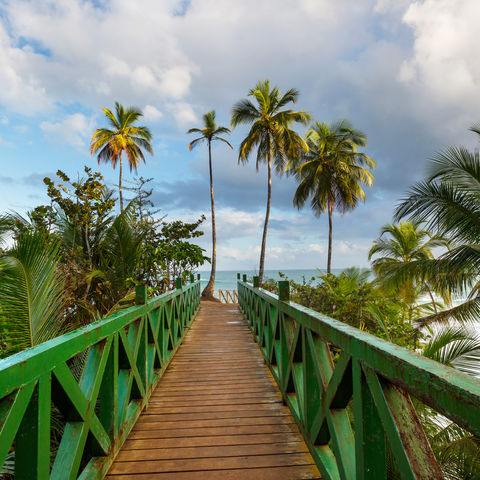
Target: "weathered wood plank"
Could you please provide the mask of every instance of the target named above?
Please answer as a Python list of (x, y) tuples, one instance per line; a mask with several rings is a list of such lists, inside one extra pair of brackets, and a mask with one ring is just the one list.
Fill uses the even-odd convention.
[(157, 449), (129, 450), (122, 451), (117, 457), (117, 462), (130, 461), (157, 460), (174, 459), (205, 458), (267, 455), (285, 453), (307, 453), (308, 450), (304, 443), (297, 441), (295, 442), (290, 442), (255, 445), (239, 445), (188, 447), (172, 449), (164, 448)]
[(227, 470), (207, 471), (155, 473), (145, 474), (134, 474), (116, 475), (108, 476), (107, 479), (112, 480), (260, 480), (297, 480), (302, 479), (307, 480), (317, 480), (321, 478), (318, 473), (318, 470), (312, 465), (306, 466), (294, 466), (282, 467), (256, 468), (236, 470)]
[(139, 460), (124, 462), (115, 462), (110, 469), (109, 475), (129, 473), (162, 473), (166, 472), (214, 470), (237, 469), (245, 469), (259, 467), (286, 466), (299, 465), (308, 465), (314, 463), (310, 455), (303, 453), (282, 453), (278, 454), (226, 457), (194, 458), (167, 460)]
[(181, 448), (195, 446), (216, 446), (239, 445), (245, 445), (271, 443), (280, 443), (285, 442), (289, 443), (298, 441), (298, 436), (294, 433), (283, 433), (256, 434), (242, 435), (228, 435), (208, 436), (171, 438), (151, 439), (133, 439), (129, 438), (125, 443), (122, 450), (137, 449), (146, 449), (151, 448), (158, 449), (162, 448), (171, 449)]

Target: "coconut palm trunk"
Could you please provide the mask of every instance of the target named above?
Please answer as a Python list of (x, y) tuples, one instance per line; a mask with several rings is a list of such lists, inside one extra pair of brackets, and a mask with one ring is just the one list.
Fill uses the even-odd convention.
[(229, 134), (230, 130), (226, 127), (218, 126), (215, 120), (215, 111), (213, 110), (203, 115), (204, 129), (194, 128), (189, 129), (187, 133), (195, 133), (201, 135), (189, 143), (189, 150), (203, 142), (208, 142), (210, 187), (211, 203), (212, 225), (212, 248), (211, 271), (209, 280), (202, 293), (202, 297), (213, 299), (215, 283), (216, 263), (216, 231), (215, 214), (214, 197), (213, 178), (212, 155), (211, 149), (212, 141), (221, 141), (225, 143), (232, 149), (234, 149), (229, 142), (220, 136), (222, 134)]
[(263, 233), (261, 249), (260, 255), (259, 274), (259, 282), (260, 286), (262, 285), (264, 272), (264, 266), (266, 246), (267, 234), (269, 218), (270, 213), (271, 195), (272, 174), (271, 167), (271, 154), (269, 151), (268, 158), (268, 179), (267, 200), (267, 204), (265, 218)]
[(121, 211), (122, 213), (124, 209), (123, 204), (122, 185), (122, 171), (123, 167), (122, 156), (120, 153), (119, 162), (119, 198)]
[(331, 274), (331, 263), (332, 252), (333, 230), (332, 221), (333, 209), (333, 205), (331, 201), (332, 200), (329, 200), (328, 205), (328, 212), (329, 230), (328, 247), (327, 268), (327, 274)]
[(212, 165), (211, 148), (211, 141), (208, 142), (209, 158), (209, 164), (210, 186), (211, 204), (212, 226), (212, 250), (211, 271), (209, 280), (207, 284), (202, 293), (202, 297), (213, 297), (215, 281), (216, 263), (216, 235), (215, 212), (214, 198), (213, 179)]

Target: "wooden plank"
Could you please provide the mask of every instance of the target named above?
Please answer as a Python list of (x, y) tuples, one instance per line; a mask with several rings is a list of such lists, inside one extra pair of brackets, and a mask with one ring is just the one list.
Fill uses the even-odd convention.
[(134, 431), (145, 430), (156, 430), (161, 431), (167, 429), (177, 429), (187, 428), (191, 429), (196, 428), (226, 427), (235, 426), (247, 426), (270, 425), (283, 425), (293, 423), (293, 419), (288, 416), (266, 416), (261, 417), (226, 418), (214, 419), (209, 419), (193, 420), (187, 419), (182, 421), (178, 420), (172, 421), (155, 421), (155, 418), (150, 417), (148, 422), (137, 422), (134, 428)]
[(299, 435), (296, 425), (292, 423), (284, 425), (257, 425), (221, 427), (206, 427), (172, 430), (156, 430), (152, 431), (146, 430), (133, 430), (129, 437), (133, 439), (144, 438), (166, 438), (179, 437), (202, 436), (229, 435), (247, 435), (261, 433), (296, 433)]
[(161, 400), (157, 399), (153, 399), (150, 403), (151, 405), (166, 406), (177, 406), (200, 405), (209, 406), (222, 405), (234, 405), (257, 404), (278, 404), (283, 402), (279, 399), (275, 398), (257, 398), (253, 397), (249, 398), (216, 399), (199, 399), (191, 400), (185, 396), (182, 400), (173, 400), (165, 399)]
[(188, 437), (156, 439), (133, 439), (129, 438), (125, 443), (122, 450), (139, 449), (147, 449), (151, 448), (158, 449), (178, 449), (187, 447), (206, 446), (248, 445), (258, 445), (268, 443), (281, 443), (283, 442), (290, 443), (298, 441), (298, 435), (295, 433), (284, 433), (255, 434), (243, 435), (224, 435), (212, 436)]
[(192, 472), (183, 472), (143, 474), (110, 475), (106, 478), (112, 480), (261, 480), (297, 480), (301, 479), (310, 480), (317, 480), (321, 478), (316, 468), (312, 464), (307, 466), (272, 467), (268, 468), (253, 468), (246, 470), (231, 470), (209, 471), (200, 472), (196, 471)]
[(265, 366), (249, 329), (237, 308), (216, 302), (202, 302), (199, 313), (172, 362), (149, 401), (148, 409), (142, 414), (111, 468), (107, 478), (118, 480), (127, 479), (197, 479), (298, 479), (302, 478), (319, 479), (320, 475), (289, 411), (283, 404), (281, 395), (270, 373)]
[(130, 450), (124, 450), (117, 456), (116, 461), (120, 462), (127, 461), (161, 460), (170, 459), (208, 458), (223, 457), (251, 456), (258, 455), (289, 453), (307, 453), (308, 449), (304, 443), (299, 441), (294, 442), (274, 443), (267, 444), (214, 446), (188, 447), (173, 449), (162, 448), (158, 449)]
[(297, 465), (308, 465), (313, 463), (310, 455), (303, 453), (281, 453), (283, 454), (263, 455), (255, 455), (239, 457), (225, 457), (203, 458), (164, 460), (151, 460), (120, 462), (115, 462), (112, 467), (109, 473), (111, 475), (129, 473), (157, 473), (187, 471), (204, 471), (232, 469), (245, 469), (259, 467), (288, 466)]
[(160, 402), (163, 400), (170, 400), (172, 401), (188, 399), (188, 401), (200, 401), (207, 400), (205, 401), (216, 400), (233, 400), (237, 399), (240, 400), (252, 398), (256, 400), (260, 394), (263, 398), (267, 398), (280, 400), (281, 398), (277, 392), (263, 392), (259, 394), (256, 392), (236, 393), (199, 393), (191, 394), (187, 396), (176, 392), (170, 394), (154, 396), (151, 397), (151, 403)]
[(274, 411), (277, 409), (281, 409), (289, 414), (289, 410), (281, 402), (276, 404), (248, 404), (242, 405), (240, 409), (237, 405), (200, 406), (180, 406), (176, 407), (154, 406), (150, 405), (147, 410), (144, 411), (143, 415), (146, 416), (150, 414), (156, 414), (156, 412), (163, 413), (169, 413), (173, 414), (178, 413), (198, 413), (221, 412), (229, 412), (260, 411)]
[(289, 412), (279, 408), (270, 410), (235, 410), (219, 412), (203, 412), (197, 413), (193, 412), (183, 413), (164, 413), (156, 411), (150, 411), (144, 415), (137, 421), (137, 425), (145, 423), (169, 421), (180, 421), (205, 420), (216, 419), (239, 418), (274, 416), (288, 416)]
[[(206, 394), (212, 395), (219, 392), (230, 393), (233, 391), (238, 391), (232, 387), (233, 383), (214, 383), (212, 382), (208, 384), (198, 384), (186, 383), (173, 385), (169, 385), (164, 389), (155, 392), (151, 397), (163, 397), (171, 394), (175, 396), (175, 392), (181, 392), (182, 395), (189, 391), (197, 395)], [(251, 392), (269, 392), (273, 394), (280, 394), (271, 383), (252, 383), (244, 386), (237, 385), (239, 393), (247, 394)], [(239, 390), (245, 390), (242, 392)]]

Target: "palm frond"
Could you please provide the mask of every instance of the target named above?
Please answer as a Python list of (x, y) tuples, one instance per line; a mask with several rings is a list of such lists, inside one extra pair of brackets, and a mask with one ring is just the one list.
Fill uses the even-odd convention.
[(214, 135), (213, 140), (216, 140), (224, 142), (226, 144), (233, 150), (234, 148), (227, 140), (221, 137), (215, 136)]
[(445, 365), (456, 368), (464, 373), (476, 375), (480, 374), (480, 339), (463, 328), (456, 326), (446, 326), (433, 332), (433, 333), (422, 350), (422, 354)]
[(188, 148), (189, 152), (190, 151), (201, 143), (202, 143), (206, 140), (205, 137), (200, 137), (196, 139), (195, 139), (189, 143)]
[(458, 305), (431, 315), (426, 316), (416, 319), (415, 322), (418, 328), (422, 328), (429, 324), (436, 323), (436, 324), (447, 323), (454, 320), (463, 324), (476, 324), (480, 318), (480, 296), (476, 296), (476, 297), (469, 299)]
[(6, 256), (0, 257), (0, 328), (4, 334), (5, 340), (12, 352), (18, 351), (32, 346), (54, 337), (61, 328), (64, 303), (64, 282), (63, 277), (58, 268), (60, 256), (58, 242), (48, 238), (43, 233), (27, 231), (17, 239), (16, 243)]
[(256, 121), (261, 115), (260, 113), (250, 100), (246, 99), (242, 99), (235, 104), (232, 110), (231, 117), (231, 127), (234, 128), (242, 124), (249, 124)]

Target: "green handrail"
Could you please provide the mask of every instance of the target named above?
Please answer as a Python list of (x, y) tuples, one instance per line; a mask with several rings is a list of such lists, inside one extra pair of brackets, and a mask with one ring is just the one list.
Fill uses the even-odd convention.
[[(7, 458), (14, 457), (15, 480), (76, 479), (103, 478), (141, 412), (148, 402), (149, 397), (169, 363), (194, 318), (200, 303), (200, 281), (189, 284), (184, 286), (179, 281), (175, 290), (147, 300), (145, 286), (137, 286), (136, 305), (91, 324), (4, 359), (0, 361), (0, 465), (4, 465)], [(56, 453), (51, 450), (52, 421), (59, 416), (63, 429)], [(77, 358), (84, 359), (76, 371), (71, 367)]]
[(479, 380), (307, 308), (289, 301), (288, 282), (279, 282), (280, 297), (249, 284), (238, 279), (239, 306), (244, 314), (267, 363), (323, 477), (327, 479), (385, 479), (387, 475), (387, 442), (403, 479), (437, 480), (444, 478), (425, 435), (409, 395), (417, 398), (474, 435), (480, 436), (480, 384)]

